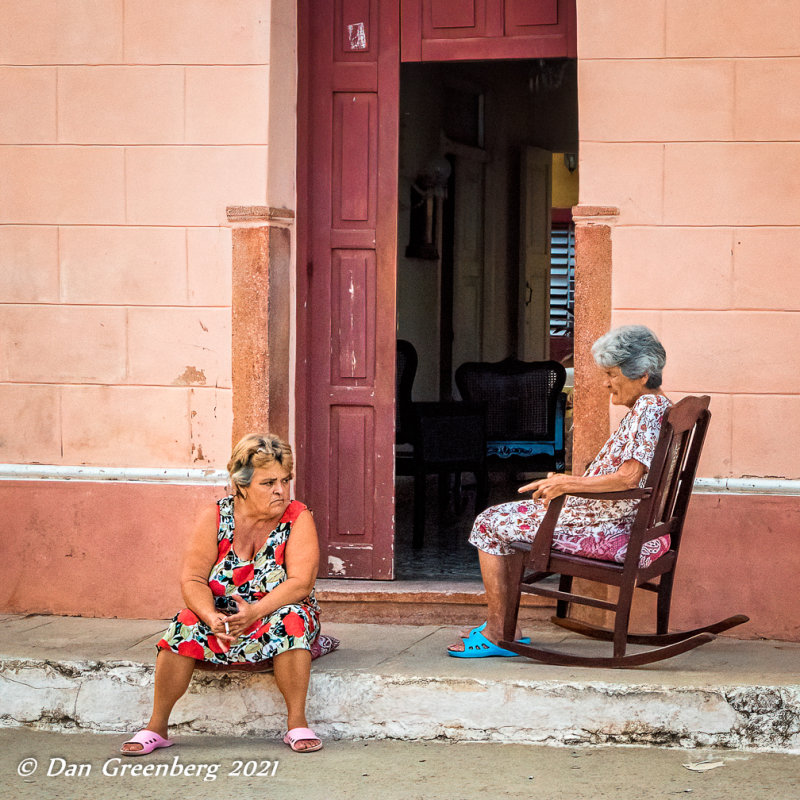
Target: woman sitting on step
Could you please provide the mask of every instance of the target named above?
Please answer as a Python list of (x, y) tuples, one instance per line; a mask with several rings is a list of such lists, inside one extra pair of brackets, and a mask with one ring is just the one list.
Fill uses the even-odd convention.
[(153, 711), (147, 727), (121, 746), (123, 755), (140, 756), (173, 744), (168, 738), (168, 719), (176, 702), (186, 691), (197, 662), (234, 667), (272, 661), (275, 680), (286, 702), (288, 721), (284, 742), (297, 752), (321, 750), (322, 742), (306, 723), (305, 708), (312, 658), (337, 647), (338, 641), (329, 637), (320, 645), (319, 609), (313, 593), (320, 552), (312, 514), (302, 503), (290, 499), (293, 462), (291, 447), (275, 435), (246, 435), (234, 448), (228, 468), (233, 493), (200, 512), (186, 554), (180, 583), (187, 607), (176, 615), (157, 647)]
[[(497, 645), (502, 638), (504, 619), (510, 591), (509, 560), (513, 552), (510, 543), (532, 541), (544, 517), (549, 501), (568, 492), (599, 493), (627, 490), (644, 485), (659, 436), (664, 415), (671, 403), (661, 390), (662, 373), (666, 360), (665, 350), (653, 332), (644, 326), (630, 325), (617, 328), (600, 338), (592, 347), (594, 359), (605, 375), (603, 381), (613, 404), (626, 406), (629, 410), (582, 477), (550, 473), (547, 478), (521, 486), (519, 493), (532, 492), (532, 500), (519, 500), (487, 509), (476, 518), (469, 541), (478, 548), (480, 566), (488, 603), (488, 622), (462, 633), (462, 641), (447, 648), (450, 656), (464, 658), (518, 655)], [(565, 502), (554, 533), (553, 548), (569, 554), (623, 563), (639, 500), (608, 501), (569, 497)], [(642, 551), (642, 566), (648, 566), (670, 548), (669, 535), (646, 543)]]

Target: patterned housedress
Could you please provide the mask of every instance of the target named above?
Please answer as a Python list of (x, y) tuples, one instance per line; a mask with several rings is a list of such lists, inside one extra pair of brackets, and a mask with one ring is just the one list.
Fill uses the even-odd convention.
[[(569, 497), (565, 502), (554, 533), (553, 549), (573, 555), (623, 563), (639, 500), (606, 501)], [(585, 477), (612, 474), (627, 460), (635, 459), (649, 469), (654, 453), (664, 415), (671, 403), (665, 396), (648, 394), (640, 397), (624, 417), (619, 426), (584, 473)], [(469, 541), (479, 549), (493, 555), (510, 555), (513, 551), (507, 543), (517, 541), (532, 541), (547, 510), (539, 500), (519, 500), (488, 508), (476, 518)], [(639, 566), (648, 566), (670, 548), (670, 536), (664, 536), (644, 544)], [(646, 472), (639, 486), (644, 486), (647, 476)]]
[[(254, 623), (225, 653), (208, 626), (189, 609), (184, 609), (175, 616), (157, 647), (217, 665), (252, 664), (264, 661), (291, 649), (311, 649), (320, 631), (319, 610), (312, 588), (311, 594), (301, 602), (284, 606)], [(237, 607), (231, 596), (236, 593), (250, 603), (263, 597), (287, 578), (284, 563), (285, 547), (294, 522), (307, 507), (296, 500), (290, 503), (277, 526), (251, 560), (243, 561), (234, 551), (234, 496), (228, 496), (218, 501), (218, 557), (209, 575), (209, 583), (217, 610), (228, 613), (236, 613)]]

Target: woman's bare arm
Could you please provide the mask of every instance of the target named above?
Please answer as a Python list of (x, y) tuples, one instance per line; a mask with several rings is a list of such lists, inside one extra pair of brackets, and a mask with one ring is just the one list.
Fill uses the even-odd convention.
[(606, 475), (594, 476), (572, 476), (560, 474), (550, 473), (547, 478), (535, 481), (519, 488), (519, 493), (532, 492), (533, 499), (542, 500), (546, 506), (550, 500), (563, 494), (577, 492), (600, 493), (628, 490), (637, 487), (646, 471), (646, 467), (640, 462), (634, 459), (629, 459), (622, 464), (617, 471)]
[(217, 510), (216, 506), (202, 509), (196, 520), (184, 556), (181, 578), (182, 595), (187, 607), (209, 625), (209, 619), (217, 615), (211, 590), (208, 583), (209, 574), (216, 560), (218, 552), (217, 531)]

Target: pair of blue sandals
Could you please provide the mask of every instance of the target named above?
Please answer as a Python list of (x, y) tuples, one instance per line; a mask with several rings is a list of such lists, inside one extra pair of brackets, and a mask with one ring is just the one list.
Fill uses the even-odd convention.
[[(514, 657), (520, 655), (519, 654), (500, 647), (489, 640), (482, 633), (487, 624), (485, 621), (483, 624), (472, 629), (467, 637), (461, 637), (464, 644), (464, 651), (447, 651), (450, 656), (458, 658), (478, 658), (498, 656), (505, 657)], [(517, 641), (523, 644), (530, 644), (530, 637), (523, 637)]]

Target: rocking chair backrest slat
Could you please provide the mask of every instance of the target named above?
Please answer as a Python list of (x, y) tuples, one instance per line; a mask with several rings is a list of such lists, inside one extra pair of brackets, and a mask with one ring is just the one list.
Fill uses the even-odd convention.
[[(667, 532), (671, 535), (671, 550), (677, 553), (685, 516), (710, 415), (708, 409), (709, 397), (686, 397), (670, 408), (666, 413), (646, 484), (652, 491), (651, 498), (641, 501), (631, 535), (626, 563), (634, 570), (638, 564), (642, 546), (647, 542)], [(655, 526), (659, 526), (660, 530), (654, 531)]]
[(696, 476), (701, 452), (710, 418), (707, 406), (699, 412), (697, 422), (692, 431), (681, 476), (673, 514), (676, 521), (672, 535), (672, 549), (678, 552), (684, 523)]
[(670, 517), (674, 507), (674, 502), (677, 492), (676, 473), (681, 469), (683, 457), (686, 451), (685, 444), (685, 436), (676, 433), (671, 428), (666, 432), (669, 437), (669, 443), (666, 449), (666, 457), (656, 489), (656, 501), (653, 506), (648, 524), (649, 527), (659, 522), (666, 522)]

